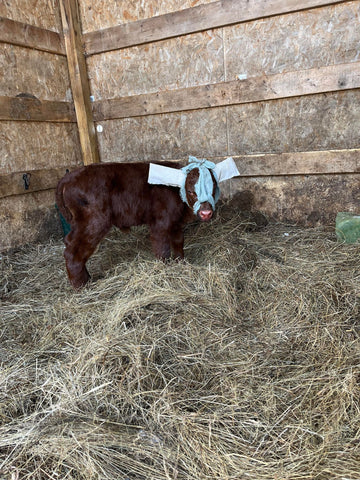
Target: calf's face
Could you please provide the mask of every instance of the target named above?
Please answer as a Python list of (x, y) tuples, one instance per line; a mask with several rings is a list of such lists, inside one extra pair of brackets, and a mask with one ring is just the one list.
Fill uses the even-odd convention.
[[(198, 202), (196, 214), (201, 221), (209, 221), (213, 217), (214, 211), (213, 207), (209, 201), (199, 201), (198, 195), (196, 187), (199, 179), (199, 168), (195, 168), (188, 172), (185, 183), (185, 189), (186, 199), (189, 207), (193, 209), (195, 204)], [(208, 196), (211, 195), (213, 202), (211, 203), (215, 203), (216, 185), (216, 181), (211, 171), (210, 173), (212, 180), (212, 186), (210, 185), (206, 193)]]
[(188, 165), (180, 169), (150, 163), (149, 169), (148, 183), (158, 185), (164, 185), (180, 187), (180, 197), (192, 210), (194, 214), (198, 216), (201, 221), (207, 221), (211, 219), (215, 209), (215, 205), (220, 195), (220, 190), (219, 183), (239, 175), (235, 162), (231, 157), (217, 164), (212, 163), (205, 159), (199, 160), (195, 157), (190, 156)]

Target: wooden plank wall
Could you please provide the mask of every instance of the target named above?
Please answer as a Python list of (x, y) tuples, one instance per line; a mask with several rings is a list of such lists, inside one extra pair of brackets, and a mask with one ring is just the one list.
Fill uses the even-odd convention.
[[(61, 233), (54, 207), (54, 187), (58, 179), (70, 168), (81, 163), (81, 157), (74, 105), (72, 99), (68, 69), (59, 8), (57, 2), (52, 0), (13, 0), (9, 2), (0, 2), (0, 67), (2, 74), (0, 80), (0, 250), (6, 249)], [(24, 174), (29, 181), (28, 189), (25, 189)]]
[(360, 162), (360, 65), (359, 58), (360, 32), (358, 25), (360, 1), (307, 0), (303, 2), (252, 0), (199, 1), (171, 0), (164, 2), (128, 2), (114, 11), (111, 1), (80, 0), (84, 42), (86, 50), (91, 91), (95, 99), (93, 106), (94, 119), (103, 126), (103, 133), (99, 135), (101, 161), (184, 159), (190, 154), (215, 160), (231, 155), (235, 158), (243, 177), (228, 184), (226, 194), (242, 193), (247, 203), (278, 219), (310, 224), (319, 222), (332, 223), (338, 210), (360, 210), (358, 190)]
[[(0, 167), (1, 249), (34, 240), (44, 213), (52, 211), (54, 186), (65, 170), (84, 162), (102, 161), (185, 160), (189, 154), (216, 161), (231, 155), (237, 160), (242, 178), (226, 183), (225, 196), (240, 192), (246, 208), (256, 208), (277, 219), (308, 224), (333, 223), (337, 210), (358, 210), (360, 103), (359, 27), (360, 1), (305, 0), (301, 2), (282, 0), (176, 0), (118, 3), (115, 9), (112, 0), (78, 0), (79, 14), (74, 0), (13, 0), (0, 3), (0, 66), (7, 74), (0, 79), (0, 124), (1, 148)], [(30, 188), (24, 191), (23, 173), (30, 173)], [(93, 120), (103, 128), (96, 141)], [(90, 106), (89, 93), (96, 99)]]

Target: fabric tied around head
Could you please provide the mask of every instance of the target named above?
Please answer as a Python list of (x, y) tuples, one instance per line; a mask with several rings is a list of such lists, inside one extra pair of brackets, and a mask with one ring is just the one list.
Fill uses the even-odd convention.
[[(187, 174), (193, 169), (197, 168), (199, 172), (199, 178), (195, 185), (195, 192), (197, 196), (197, 200), (194, 205), (193, 210), (196, 215), (200, 208), (201, 204), (207, 202), (212, 206), (213, 210), (215, 210), (215, 205), (219, 198), (220, 194), (220, 190), (217, 175), (215, 172), (215, 164), (205, 159), (200, 160), (193, 156), (189, 156), (189, 164), (181, 169), (185, 175), (181, 186), (180, 187), (180, 194), (183, 201), (188, 204), (185, 185)], [(215, 178), (215, 194), (213, 197), (214, 188), (213, 176)], [(210, 170), (213, 174), (212, 178)]]
[[(201, 204), (208, 201), (215, 211), (215, 205), (219, 198), (220, 194), (220, 190), (219, 183), (226, 180), (234, 177), (240, 175), (232, 156), (223, 161), (216, 164), (205, 159), (200, 160), (193, 156), (189, 156), (189, 164), (181, 169), (178, 169), (157, 164), (150, 163), (148, 179), (148, 183), (153, 184), (173, 186), (180, 187), (180, 194), (183, 201), (188, 205), (185, 186), (186, 178), (189, 172), (194, 168), (198, 168), (199, 172), (199, 178), (195, 186), (195, 190), (198, 199), (193, 208), (194, 213), (197, 214)], [(210, 172), (212, 172), (215, 182), (215, 194), (213, 197), (214, 184), (212, 176)]]

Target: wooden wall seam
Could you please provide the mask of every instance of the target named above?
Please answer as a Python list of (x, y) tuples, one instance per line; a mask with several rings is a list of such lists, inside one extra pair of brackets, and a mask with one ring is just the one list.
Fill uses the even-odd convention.
[(66, 54), (65, 47), (62, 35), (56, 32), (27, 24), (2, 17), (0, 17), (0, 42), (30, 48), (55, 54), (65, 56)]
[(274, 0), (270, 2), (266, 0), (221, 0), (207, 4), (196, 6), (178, 11), (104, 29), (83, 34), (86, 55), (88, 56), (167, 39), (211, 29), (218, 28), (245, 22), (249, 22), (257, 19), (297, 12), (346, 2), (351, 0), (304, 0), (300, 2), (296, 0)]
[(333, 65), (306, 70), (249, 78), (244, 80), (238, 80), (152, 93), (93, 102), (93, 113), (95, 121), (99, 121), (176, 112), (250, 103), (331, 92), (360, 88), (360, 62)]

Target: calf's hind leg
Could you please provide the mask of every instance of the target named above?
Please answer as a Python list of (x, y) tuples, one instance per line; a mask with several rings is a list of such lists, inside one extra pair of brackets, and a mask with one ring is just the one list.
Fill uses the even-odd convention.
[(86, 267), (86, 262), (94, 252), (99, 243), (109, 230), (110, 226), (104, 226), (95, 232), (92, 229), (89, 233), (89, 228), (81, 229), (76, 229), (68, 234), (65, 239), (65, 243), (66, 247), (64, 253), (67, 272), (70, 282), (75, 289), (80, 289), (89, 281), (90, 276)]

